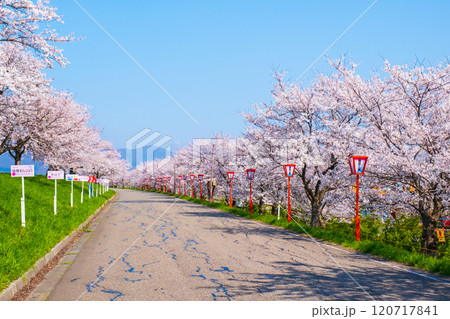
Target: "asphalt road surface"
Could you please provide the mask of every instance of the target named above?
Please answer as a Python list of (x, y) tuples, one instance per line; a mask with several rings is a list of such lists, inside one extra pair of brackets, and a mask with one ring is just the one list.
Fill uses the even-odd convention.
[(384, 261), (335, 246), (317, 242), (309, 237), (168, 196), (154, 193), (126, 190), (117, 190), (118, 196), (100, 216), (98, 225), (49, 295), (48, 300), (269, 300), (450, 300), (450, 278), (427, 273), (397, 263)]

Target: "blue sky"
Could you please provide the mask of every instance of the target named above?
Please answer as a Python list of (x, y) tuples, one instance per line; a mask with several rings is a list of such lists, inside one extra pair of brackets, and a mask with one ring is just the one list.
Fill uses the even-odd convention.
[[(372, 4), (374, 0), (338, 1), (134, 1), (132, 5), (125, 1), (76, 0), (198, 121), (199, 126), (177, 106), (72, 0), (50, 0), (66, 23), (56, 26), (62, 34), (74, 33), (74, 37), (85, 37), (82, 40), (60, 45), (71, 64), (64, 69), (58, 66), (48, 72), (56, 88), (73, 92), (77, 101), (90, 106), (93, 114), (92, 124), (101, 129), (103, 138), (112, 142), (116, 148), (124, 148), (127, 139), (145, 127), (173, 137), (173, 147), (185, 145), (195, 138), (209, 138), (216, 132), (237, 136), (246, 129), (241, 113), (249, 111), (254, 103), (270, 103), (274, 71), (287, 71), (290, 78), (295, 79)], [(333, 59), (345, 54), (360, 64), (360, 73), (365, 76), (382, 67), (384, 58), (392, 64), (413, 64), (418, 59), (426, 65), (435, 66), (449, 55), (450, 50), (448, 14), (450, 7), (449, 1), (403, 1), (379, 0), (326, 54)], [(304, 81), (312, 80), (316, 71), (330, 71), (322, 58), (304, 77)]]

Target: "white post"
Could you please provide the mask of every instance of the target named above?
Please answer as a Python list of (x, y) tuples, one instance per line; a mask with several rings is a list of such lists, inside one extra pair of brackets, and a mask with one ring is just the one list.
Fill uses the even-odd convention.
[(82, 185), (81, 198), (81, 203), (83, 203), (83, 199), (84, 189), (84, 181), (82, 181)]
[(24, 181), (24, 177), (22, 177), (22, 190), (21, 207), (21, 213), (22, 227), (25, 227), (25, 192)]
[(96, 193), (96, 197), (98, 197), (98, 184), (97, 182)]
[(54, 204), (54, 215), (58, 214), (57, 213), (57, 179), (55, 179), (55, 189)]
[(91, 199), (91, 183), (88, 183), (89, 199), (90, 197)]
[(71, 182), (71, 207), (73, 207), (73, 179)]
[(277, 218), (279, 221), (280, 217), (280, 205), (281, 201), (278, 202), (278, 207)]

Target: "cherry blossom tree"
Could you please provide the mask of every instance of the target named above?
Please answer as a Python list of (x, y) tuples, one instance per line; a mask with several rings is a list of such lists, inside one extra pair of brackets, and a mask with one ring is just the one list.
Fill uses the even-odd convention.
[(0, 0), (0, 42), (13, 42), (29, 49), (38, 57), (42, 59), (48, 66), (52, 66), (52, 60), (63, 66), (68, 62), (62, 55), (62, 49), (59, 49), (52, 44), (58, 42), (66, 42), (72, 40), (72, 36), (61, 36), (53, 29), (46, 28), (40, 29), (42, 25), (54, 22), (63, 23), (61, 17), (56, 13), (56, 9), (49, 5), (49, 0), (39, 0), (35, 3), (29, 0)]
[[(323, 217), (324, 208), (333, 204), (327, 197), (328, 193), (344, 189), (349, 182), (342, 178), (348, 174), (345, 159), (345, 150), (337, 143), (333, 134), (340, 125), (348, 120), (348, 116), (328, 103), (328, 97), (321, 95), (323, 82), (318, 81), (304, 90), (298, 85), (293, 85), (283, 82), (282, 75), (276, 75), (276, 85), (273, 91), (274, 103), (269, 105), (255, 106), (255, 112), (246, 114), (245, 116), (250, 125), (246, 135), (254, 140), (264, 140), (269, 146), (278, 152), (266, 152), (273, 163), (280, 168), (290, 160), (297, 165), (297, 174), (300, 184), (304, 191), (304, 196), (300, 196), (300, 203), (304, 203), (305, 198), (309, 201), (310, 223), (312, 227), (324, 226)], [(287, 157), (283, 159), (282, 153), (285, 146)]]
[(369, 157), (368, 175), (380, 186), (388, 187), (386, 194), (379, 194), (377, 199), (388, 207), (400, 209), (419, 215), (422, 222), (422, 252), (435, 255), (437, 249), (437, 239), (435, 233), (439, 218), (448, 213), (449, 203), (449, 155), (450, 127), (448, 119), (450, 112), (450, 65), (442, 64), (434, 68), (393, 66), (386, 62), (383, 71), (386, 76), (383, 80), (377, 73), (367, 81), (356, 75), (356, 65), (352, 64), (348, 65), (338, 61), (333, 64), (340, 76), (334, 79), (335, 96), (349, 111), (357, 113), (358, 121), (349, 122), (342, 135), (343, 139), (354, 141), (354, 148), (364, 150)]
[(36, 122), (36, 112), (41, 104), (41, 100), (49, 94), (51, 90), (49, 82), (41, 72), (44, 66), (44, 64), (35, 58), (28, 52), (16, 44), (10, 43), (4, 43), (0, 45), (0, 106), (1, 110), (0, 115), (1, 122), (0, 129), (0, 155), (6, 152), (14, 152), (17, 154), (23, 153), (23, 147), (29, 142), (30, 138), (31, 122)]

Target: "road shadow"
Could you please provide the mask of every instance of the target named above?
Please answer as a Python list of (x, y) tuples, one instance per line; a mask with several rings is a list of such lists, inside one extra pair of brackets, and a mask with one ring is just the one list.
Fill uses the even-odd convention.
[(240, 224), (230, 223), (234, 226), (226, 227), (228, 226), (220, 226), (216, 225), (208, 228), (208, 230), (215, 231), (219, 231), (228, 234), (232, 234), (241, 233), (247, 235), (261, 235), (272, 239), (277, 238), (283, 240), (312, 240), (308, 237), (306, 237), (302, 234), (293, 232), (293, 231), (252, 220), (226, 212), (214, 211), (207, 211), (203, 212), (185, 212), (179, 213), (180, 215), (198, 217), (224, 218), (233, 221), (239, 220)]
[(439, 301), (449, 300), (449, 289), (447, 285), (436, 282), (424, 281), (402, 271), (393, 269), (388, 271), (384, 268), (367, 268), (361, 269), (355, 266), (345, 266), (346, 270), (356, 281), (340, 268), (332, 268), (325, 266), (312, 266), (297, 262), (284, 262), (273, 262), (273, 266), (283, 269), (281, 273), (254, 272), (244, 273), (246, 280), (241, 280), (234, 278), (229, 279), (232, 284), (230, 294), (245, 299), (246, 295), (252, 295), (256, 293), (260, 293), (269, 300), (322, 300), (345, 301), (350, 300), (354, 301), (387, 300), (418, 300)]
[[(256, 225), (252, 223), (233, 227), (219, 226), (210, 227), (210, 231), (218, 231), (230, 234), (258, 235), (263, 237), (259, 242), (274, 240), (280, 243), (287, 240), (295, 245), (294, 251), (290, 248), (290, 253), (294, 255), (295, 261), (278, 261), (270, 263), (260, 262), (273, 268), (273, 272), (259, 272), (257, 268), (245, 274), (246, 280), (230, 279), (233, 283), (233, 292), (245, 299), (245, 295), (260, 293), (273, 296), (274, 300), (342, 300), (381, 300), (429, 300), (433, 301), (450, 300), (450, 282), (441, 276), (418, 270), (407, 271), (378, 263), (374, 260), (390, 262), (377, 257), (355, 252), (338, 250), (325, 246), (323, 251), (318, 245), (311, 246), (311, 242), (323, 243), (321, 241), (283, 229), (267, 225)], [(318, 257), (315, 261), (310, 261), (302, 254), (306, 249)], [(432, 277), (446, 282), (440, 282), (426, 277)], [(400, 266), (405, 269), (412, 268), (406, 265)]]

